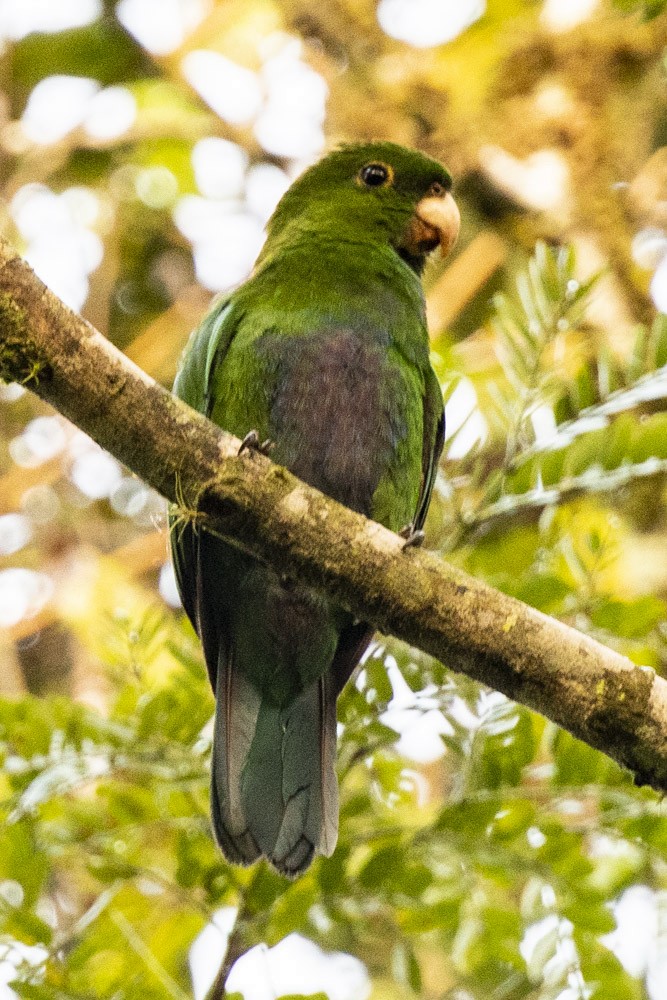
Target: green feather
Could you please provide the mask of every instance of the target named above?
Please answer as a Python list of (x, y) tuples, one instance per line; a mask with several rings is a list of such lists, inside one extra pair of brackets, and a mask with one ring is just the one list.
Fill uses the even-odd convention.
[[(397, 531), (408, 522), (424, 523), (444, 432), (440, 387), (431, 368), (420, 275), (425, 256), (407, 240), (416, 206), (436, 182), (448, 190), (452, 180), (440, 163), (387, 142), (341, 148), (308, 170), (286, 193), (268, 225), (268, 237), (251, 278), (225, 301), (217, 303), (188, 343), (174, 388), (179, 396), (239, 438), (252, 430), (275, 441), (272, 457), (315, 486)], [(330, 600), (288, 579), (221, 540), (187, 526), (171, 535), (177, 580), (185, 608), (201, 638), (217, 702), (212, 769), (212, 809), (215, 834), (228, 859), (245, 864), (264, 854), (277, 869), (293, 876), (307, 867), (314, 853), (331, 854), (337, 838), (338, 810), (335, 771), (336, 697), (373, 634)], [(386, 164), (393, 182), (370, 188), (359, 173), (368, 163)]]

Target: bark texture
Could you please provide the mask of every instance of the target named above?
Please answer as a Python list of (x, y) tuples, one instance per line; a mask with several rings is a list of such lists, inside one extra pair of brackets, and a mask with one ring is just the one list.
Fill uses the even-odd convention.
[(404, 547), (399, 536), (330, 500), (256, 452), (238, 454), (239, 442), (161, 388), (81, 318), (72, 313), (45, 287), (9, 245), (0, 240), (0, 377), (26, 384), (192, 519), (295, 577), (334, 596), (355, 615), (429, 653), (447, 665), (535, 709), (631, 770), (639, 783), (667, 791), (667, 682), (585, 635), (501, 593), (428, 553)]

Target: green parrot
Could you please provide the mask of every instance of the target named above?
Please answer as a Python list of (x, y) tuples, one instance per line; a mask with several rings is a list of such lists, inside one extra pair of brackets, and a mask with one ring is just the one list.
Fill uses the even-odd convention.
[[(430, 363), (421, 275), (427, 255), (439, 245), (447, 253), (457, 237), (460, 222), (448, 171), (435, 160), (387, 141), (340, 147), (302, 174), (285, 193), (268, 224), (266, 242), (250, 278), (208, 314), (187, 345), (173, 389), (181, 399), (251, 446), (264, 438), (272, 442), (271, 457), (313, 487), (395, 531), (406, 528), (410, 540), (420, 539), (444, 438), (443, 394)], [(184, 608), (201, 640), (216, 701), (211, 790), (213, 831), (224, 854), (231, 862), (247, 864), (264, 855), (277, 870), (293, 877), (307, 869), (315, 852), (332, 855), (338, 831), (338, 792), (336, 774), (336, 700), (371, 639), (373, 630), (330, 599), (201, 529), (177, 525), (171, 535), (176, 578)]]

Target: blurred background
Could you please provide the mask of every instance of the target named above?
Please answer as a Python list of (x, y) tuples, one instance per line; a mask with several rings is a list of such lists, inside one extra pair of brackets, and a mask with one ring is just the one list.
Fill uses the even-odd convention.
[[(45, 283), (154, 377), (170, 387), (182, 347), (214, 294), (231, 289), (250, 273), (268, 217), (293, 177), (337, 142), (382, 138), (423, 149), (450, 167), (464, 222), (452, 257), (431, 264), (426, 281), (433, 359), (446, 398), (448, 439), (428, 525), (428, 544), (468, 570), (663, 674), (667, 660), (667, 16), (662, 0), (335, 0), (0, 0), (0, 227)], [(220, 998), (223, 960), (233, 967), (227, 990), (252, 1000), (302, 995), (339, 1000), (590, 1000), (662, 1000), (667, 994), (667, 817), (662, 800), (555, 726), (398, 643), (381, 637), (340, 702), (341, 835), (337, 852), (292, 884), (261, 865), (238, 871), (225, 864), (212, 844), (207, 819), (212, 703), (197, 642), (180, 609), (167, 552), (165, 503), (21, 385), (0, 386), (0, 998)]]

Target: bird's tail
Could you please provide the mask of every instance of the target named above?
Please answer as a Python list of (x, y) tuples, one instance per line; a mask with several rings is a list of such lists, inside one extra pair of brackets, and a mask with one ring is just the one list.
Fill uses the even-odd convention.
[(295, 876), (307, 869), (316, 851), (329, 857), (335, 848), (338, 826), (338, 792), (335, 768), (336, 740), (336, 698), (328, 675), (316, 680), (289, 704), (281, 707), (262, 698), (253, 685), (229, 662), (218, 669), (217, 702), (212, 763), (212, 816), (215, 835), (226, 857), (234, 863), (248, 864), (263, 855), (283, 874)]

